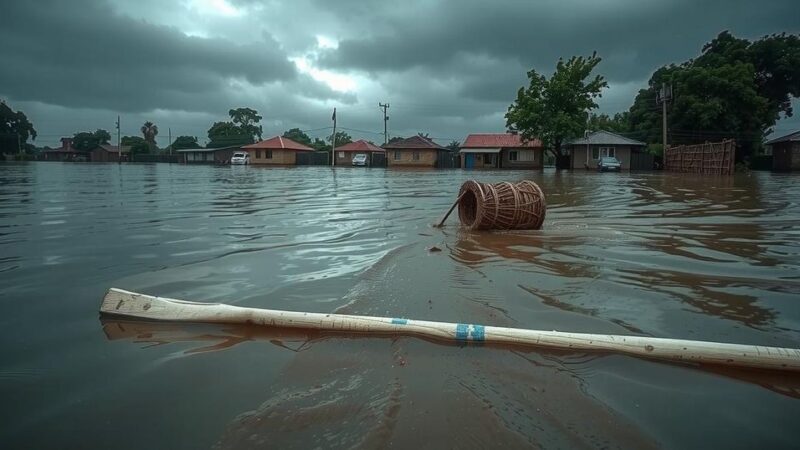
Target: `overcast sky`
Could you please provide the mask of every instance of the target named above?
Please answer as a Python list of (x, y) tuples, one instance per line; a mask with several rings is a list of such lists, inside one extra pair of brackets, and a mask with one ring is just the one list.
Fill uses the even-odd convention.
[[(424, 131), (444, 144), (454, 139), (461, 141), (469, 132), (502, 132), (505, 124), (503, 116), (530, 68), (550, 75), (559, 56), (588, 55), (596, 50), (603, 60), (598, 70), (610, 83), (600, 102), (601, 111), (611, 113), (627, 110), (654, 70), (662, 65), (685, 60), (698, 54), (702, 46), (726, 28), (739, 37), (754, 38), (777, 32), (800, 33), (800, 11), (796, 0), (739, 1), (735, 0), (543, 0), (539, 1), (439, 0), (370, 1), (362, 0), (175, 0), (12, 0), (3, 2), (0, 16), (0, 98), (27, 114), (40, 134), (36, 145), (56, 145), (60, 137), (100, 128), (113, 131), (117, 114), (122, 116), (122, 135), (139, 135), (138, 128), (147, 119), (160, 126), (159, 145), (167, 146), (167, 135), (194, 135), (204, 144), (211, 122), (226, 119), (229, 108), (248, 106), (262, 113), (265, 138), (298, 126), (318, 138), (330, 133), (332, 108), (337, 107), (338, 124), (354, 137), (382, 143), (383, 119), (377, 103), (390, 103), (389, 134), (402, 136)], [(784, 134), (800, 127), (798, 116), (779, 122), (775, 134)]]

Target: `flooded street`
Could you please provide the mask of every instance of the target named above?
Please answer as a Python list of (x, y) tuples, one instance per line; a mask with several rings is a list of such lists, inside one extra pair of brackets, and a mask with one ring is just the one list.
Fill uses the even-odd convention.
[[(717, 177), (652, 173), (424, 171), (314, 167), (281, 168), (47, 163), (0, 164), (0, 387), (3, 448), (220, 449), (366, 447), (469, 448), (511, 446), (564, 448), (795, 448), (800, 437), (800, 379), (799, 375), (700, 368), (613, 355), (544, 351), (528, 348), (450, 345), (408, 337), (367, 337), (232, 326), (168, 324), (99, 319), (97, 310), (108, 287), (182, 299), (286, 310), (361, 314), (575, 332), (628, 334), (800, 348), (800, 177), (767, 173)], [(463, 181), (473, 178), (483, 182), (534, 180), (547, 193), (547, 216), (541, 232), (461, 233), (454, 214), (443, 229), (432, 228), (454, 200)]]

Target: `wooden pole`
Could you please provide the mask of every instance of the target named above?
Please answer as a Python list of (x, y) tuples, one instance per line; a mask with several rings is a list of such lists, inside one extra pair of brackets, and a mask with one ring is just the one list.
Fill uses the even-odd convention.
[(441, 228), (442, 227), (449, 216), (453, 211), (460, 201), (461, 199), (465, 194), (462, 193), (455, 201), (453, 204), (441, 220), (436, 226), (437, 228)]
[(336, 108), (334, 108), (332, 119), (333, 121), (333, 132), (331, 140), (332, 141), (331, 160), (331, 166), (333, 167), (335, 164), (335, 160), (336, 128), (337, 119), (336, 114)]
[(153, 320), (183, 322), (231, 323), (344, 332), (418, 336), (453, 342), (519, 345), (567, 350), (613, 352), (639, 357), (677, 362), (707, 364), (793, 371), (800, 371), (800, 349), (783, 348), (646, 337), (531, 330), (460, 323), (451, 323), (381, 317), (285, 311), (240, 307), (222, 304), (192, 302), (152, 296), (111, 288), (105, 296), (100, 308), (101, 314)]

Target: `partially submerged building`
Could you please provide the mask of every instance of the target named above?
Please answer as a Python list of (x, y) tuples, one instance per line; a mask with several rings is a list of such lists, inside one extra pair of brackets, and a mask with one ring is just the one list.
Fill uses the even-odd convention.
[(345, 144), (335, 149), (336, 156), (335, 163), (337, 165), (351, 165), (352, 163), (353, 156), (357, 154), (363, 154), (367, 155), (367, 164), (371, 166), (373, 165), (373, 156), (378, 155), (382, 158), (386, 151), (386, 150), (362, 139), (357, 141)]
[(484, 133), (482, 134), (469, 134), (460, 148), (460, 166), (467, 169), (478, 168), (538, 169), (543, 169), (544, 150), (542, 144), (538, 139), (524, 143), (520, 135), (511, 133)]
[[(646, 143), (628, 138), (612, 132), (601, 130), (589, 133), (583, 138), (574, 140), (564, 145), (570, 154), (570, 168), (575, 169), (596, 169), (599, 160), (603, 157), (616, 157), (621, 163), (622, 170), (639, 169), (652, 169), (652, 157), (647, 154), (650, 167), (646, 167), (647, 163), (641, 164), (636, 159), (638, 154), (644, 154)], [(632, 165), (632, 156), (634, 160)], [(641, 165), (645, 167), (637, 167)]]
[(437, 144), (430, 139), (419, 135), (389, 143), (383, 146), (386, 151), (387, 162), (389, 167), (436, 167), (441, 153), (449, 153), (447, 149)]
[(764, 144), (772, 148), (773, 163), (772, 167), (774, 171), (796, 171), (800, 170), (800, 130), (796, 132), (771, 140)]
[(176, 150), (176, 153), (181, 156), (180, 162), (191, 164), (229, 164), (234, 151), (240, 148), (237, 146), (228, 146), (230, 147), (212, 148), (202, 148), (182, 149)]
[(250, 164), (279, 165), (296, 165), (298, 152), (311, 152), (315, 151), (314, 149), (282, 136), (276, 136), (271, 138), (252, 144), (241, 147), (241, 149), (248, 152), (250, 157)]
[(91, 162), (114, 162), (127, 161), (129, 158), (131, 146), (123, 146), (119, 147), (114, 145), (102, 144), (90, 152), (90, 158)]

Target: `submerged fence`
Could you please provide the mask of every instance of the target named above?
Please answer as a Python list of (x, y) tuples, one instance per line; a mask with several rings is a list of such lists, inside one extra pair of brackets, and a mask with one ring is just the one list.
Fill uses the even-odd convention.
[(664, 152), (664, 164), (667, 171), (705, 174), (728, 175), (733, 175), (735, 152), (735, 140), (726, 140), (718, 143), (710, 143), (669, 147)]

